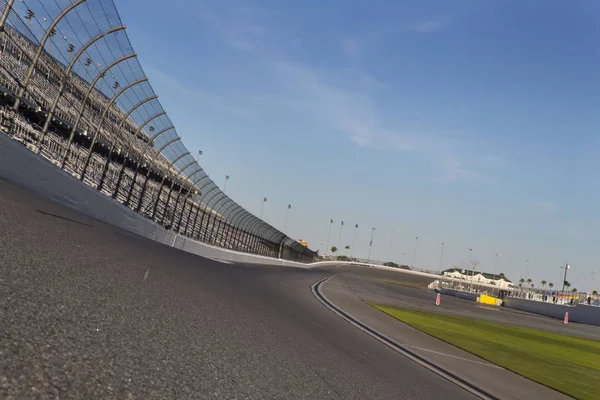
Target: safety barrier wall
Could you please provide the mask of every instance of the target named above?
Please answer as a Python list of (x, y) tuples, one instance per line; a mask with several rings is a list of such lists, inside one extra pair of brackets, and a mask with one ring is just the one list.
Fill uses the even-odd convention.
[(51, 163), (42, 157), (30, 151), (21, 144), (0, 132), (0, 178), (31, 190), (41, 196), (55, 201), (91, 217), (158, 242), (209, 258), (226, 261), (245, 263), (257, 263), (271, 265), (300, 266), (306, 267), (306, 264), (245, 253), (229, 250), (199, 242), (165, 229), (161, 226), (124, 206), (117, 201), (83, 184), (64, 171), (54, 167)]
[(580, 304), (573, 306), (559, 305), (524, 299), (514, 298), (506, 298), (503, 305), (506, 307), (559, 319), (564, 319), (565, 313), (569, 312), (569, 321), (585, 324), (600, 326), (600, 307), (589, 306)]

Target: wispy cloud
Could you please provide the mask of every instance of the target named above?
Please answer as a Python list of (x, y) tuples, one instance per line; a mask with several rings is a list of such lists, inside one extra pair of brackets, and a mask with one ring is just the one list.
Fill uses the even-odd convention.
[(422, 33), (433, 33), (441, 31), (447, 28), (453, 22), (451, 18), (445, 17), (446, 18), (425, 20), (421, 21), (411, 24), (406, 29), (413, 32)]
[(144, 68), (146, 72), (151, 78), (153, 83), (160, 85), (188, 100), (193, 102), (200, 103), (208, 107), (222, 111), (247, 120), (255, 120), (259, 117), (253, 109), (232, 104), (228, 100), (216, 95), (205, 93), (198, 89), (192, 88), (184, 84), (154, 67), (146, 64)]
[(340, 87), (330, 83), (311, 68), (280, 62), (273, 65), (274, 70), (282, 80), (287, 88), (286, 98), (290, 105), (298, 111), (317, 120), (330, 129), (345, 133), (357, 146), (385, 151), (408, 152), (418, 154), (437, 165), (441, 172), (440, 181), (446, 182), (477, 179), (482, 176), (481, 171), (504, 165), (498, 156), (485, 154), (469, 163), (462, 162), (457, 148), (468, 146), (458, 140), (424, 132), (405, 132), (385, 126), (382, 122), (375, 102), (369, 94), (359, 90)]

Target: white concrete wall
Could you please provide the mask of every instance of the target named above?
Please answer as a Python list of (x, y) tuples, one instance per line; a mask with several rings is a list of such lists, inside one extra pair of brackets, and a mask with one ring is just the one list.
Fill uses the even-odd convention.
[(147, 238), (205, 257), (217, 260), (241, 263), (255, 263), (269, 265), (279, 265), (299, 267), (306, 267), (306, 264), (260, 256), (229, 250), (192, 240), (166, 230), (159, 225), (124, 206), (115, 200), (82, 183), (57, 167), (44, 158), (33, 153), (21, 144), (0, 132), (0, 178), (31, 190), (42, 197), (50, 199), (67, 206), (84, 214)]

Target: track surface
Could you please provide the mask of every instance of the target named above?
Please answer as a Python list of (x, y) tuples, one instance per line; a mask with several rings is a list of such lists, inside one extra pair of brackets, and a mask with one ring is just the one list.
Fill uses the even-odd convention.
[(0, 399), (36, 398), (143, 399), (189, 398), (436, 399), (468, 399), (473, 397), (456, 386), (408, 360), (350, 325), (322, 306), (311, 293), (310, 286), (333, 272), (271, 267), (256, 267), (222, 264), (159, 245), (84, 216), (55, 203), (41, 199), (4, 181), (0, 181), (0, 358)]
[[(509, 308), (484, 305), (471, 301), (455, 297), (442, 295), (440, 307), (434, 305), (435, 295), (433, 291), (412, 286), (430, 283), (430, 279), (396, 273), (391, 277), (383, 275), (378, 271), (349, 271), (345, 270), (341, 278), (353, 289), (354, 293), (367, 302), (385, 304), (431, 312), (462, 316), (482, 320), (536, 329), (554, 333), (600, 340), (600, 327), (574, 323), (565, 324), (560, 320)], [(392, 280), (405, 283), (410, 286), (405, 286), (385, 282), (385, 280)]]

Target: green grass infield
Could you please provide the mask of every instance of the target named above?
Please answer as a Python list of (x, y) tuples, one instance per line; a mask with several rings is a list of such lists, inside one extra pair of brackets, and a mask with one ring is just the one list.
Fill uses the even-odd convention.
[(600, 399), (600, 341), (550, 333), (539, 330), (483, 321), (469, 318), (432, 313), (375, 304), (371, 305), (408, 325), (439, 339), (530, 379), (544, 385), (578, 399)]

